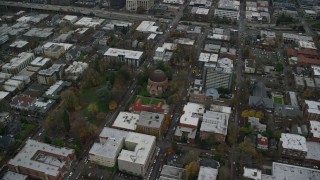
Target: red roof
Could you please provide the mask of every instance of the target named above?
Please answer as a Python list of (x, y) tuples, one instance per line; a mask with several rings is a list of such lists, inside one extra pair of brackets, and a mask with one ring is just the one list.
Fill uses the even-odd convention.
[(258, 137), (258, 144), (261, 145), (268, 146), (268, 138), (264, 137), (260, 137), (259, 139)]
[(317, 57), (318, 55), (318, 54), (317, 50), (311, 49), (299, 49), (297, 53), (300, 54), (304, 55)]
[(296, 57), (297, 55), (296, 51), (294, 49), (290, 48), (288, 48), (287, 51), (287, 55), (290, 57)]
[(312, 58), (305, 57), (304, 55), (298, 55), (298, 64), (309, 65), (320, 65), (320, 59)]

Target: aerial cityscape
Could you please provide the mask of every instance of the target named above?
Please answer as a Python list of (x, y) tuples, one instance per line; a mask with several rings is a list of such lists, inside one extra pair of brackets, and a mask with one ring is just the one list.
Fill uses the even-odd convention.
[(320, 180), (320, 0), (123, 0), (0, 0), (0, 180), (198, 180)]

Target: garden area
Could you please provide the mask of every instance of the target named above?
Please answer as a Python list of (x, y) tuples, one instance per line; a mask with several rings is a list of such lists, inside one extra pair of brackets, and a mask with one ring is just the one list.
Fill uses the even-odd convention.
[(272, 93), (272, 98), (274, 102), (274, 103), (279, 104), (284, 104), (284, 100), (282, 95)]

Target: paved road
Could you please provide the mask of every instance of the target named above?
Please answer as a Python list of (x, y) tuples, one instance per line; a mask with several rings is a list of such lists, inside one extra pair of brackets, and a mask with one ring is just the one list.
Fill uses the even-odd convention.
[[(81, 14), (88, 15), (91, 13), (98, 17), (107, 18), (118, 19), (116, 18), (131, 20), (135, 20), (133, 19), (140, 20), (152, 20), (154, 21), (159, 19), (149, 15), (136, 14), (126, 13), (127, 12), (112, 11), (96, 9), (80, 7), (70, 6), (49, 5), (47, 4), (26, 3), (22, 2), (4, 1), (0, 1), (0, 5), (5, 6), (9, 6), (26, 8), (39, 9), (41, 10), (56, 11), (71, 13), (77, 13)], [(170, 20), (168, 19), (163, 19), (166, 20)]]

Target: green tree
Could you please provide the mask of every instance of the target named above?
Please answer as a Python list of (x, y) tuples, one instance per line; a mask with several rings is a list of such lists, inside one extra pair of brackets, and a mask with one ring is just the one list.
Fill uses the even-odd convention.
[(185, 155), (185, 159), (184, 157), (185, 163), (183, 164), (188, 164), (192, 162), (193, 161), (197, 161), (199, 158), (199, 153), (191, 150), (192, 151), (188, 151)]
[(52, 142), (51, 138), (47, 135), (45, 135), (44, 138), (44, 143), (51, 144)]
[(99, 102), (105, 105), (107, 105), (111, 99), (111, 86), (108, 82), (108, 84), (104, 86), (97, 90), (97, 98)]
[(57, 138), (53, 140), (52, 143), (53, 145), (59, 147), (63, 147), (64, 146), (64, 142), (61, 138)]
[(276, 62), (275, 68), (277, 72), (282, 72), (284, 68), (282, 63), (278, 62), (277, 64)]
[(228, 127), (228, 133), (227, 140), (230, 145), (232, 145), (236, 143), (237, 137), (237, 132), (238, 134), (236, 126), (234, 124), (230, 124)]
[(69, 132), (71, 127), (70, 122), (69, 115), (67, 111), (65, 110), (64, 109), (62, 120), (63, 118), (63, 121), (66, 132)]
[(239, 144), (239, 148), (241, 152), (243, 152), (247, 154), (249, 154), (253, 156), (256, 156), (257, 152), (254, 145), (251, 141), (247, 140), (244, 140), (243, 142)]
[(219, 168), (218, 175), (217, 179), (220, 180), (225, 180), (230, 179), (230, 170), (228, 166), (223, 166)]
[(67, 90), (61, 93), (62, 104), (63, 108), (71, 110), (73, 110), (79, 105), (79, 101), (77, 96), (75, 94), (73, 90), (69, 89), (70, 90)]
[(101, 81), (100, 76), (96, 71), (90, 68), (88, 68), (85, 72), (83, 76), (84, 77), (83, 82), (83, 86), (86, 88), (95, 87), (99, 85), (100, 85)]

